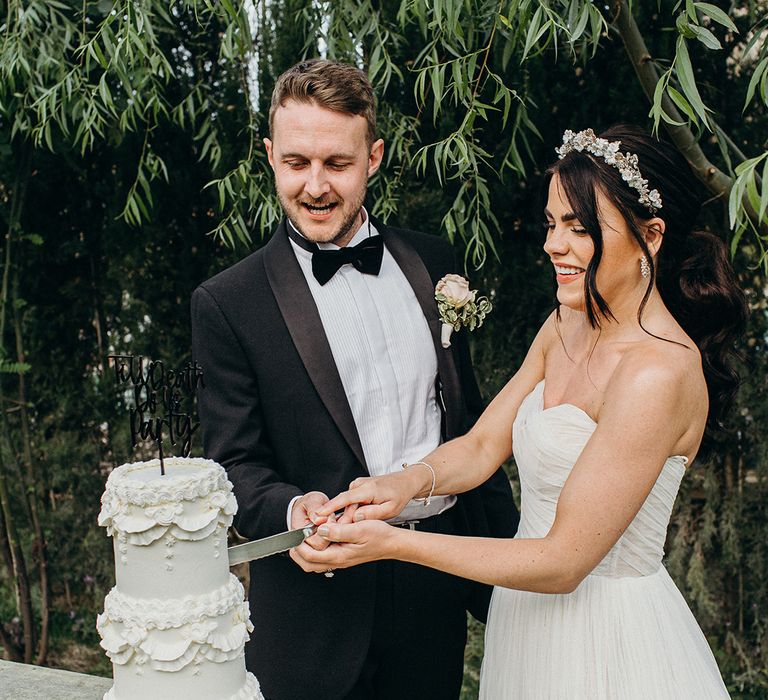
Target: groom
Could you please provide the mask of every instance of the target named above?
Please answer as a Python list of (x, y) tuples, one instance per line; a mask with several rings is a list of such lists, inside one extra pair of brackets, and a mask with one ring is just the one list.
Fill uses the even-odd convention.
[[(434, 286), (442, 275), (455, 271), (451, 248), (438, 237), (392, 228), (372, 219), (363, 206), (368, 180), (381, 165), (384, 145), (377, 137), (373, 92), (365, 74), (353, 66), (322, 60), (300, 62), (277, 79), (269, 117), (270, 137), (264, 142), (285, 217), (265, 247), (199, 286), (192, 298), (193, 355), (205, 371), (205, 387), (198, 394), (206, 455), (226, 466), (239, 506), (234, 526), (249, 540), (304, 526), (317, 508), (359, 476), (386, 473), (421, 458), (442, 441), (463, 433), (482, 409), (464, 333), (455, 334), (452, 348), (441, 348)], [(491, 590), (459, 578), (405, 563), (386, 561), (322, 575), (305, 573), (286, 555), (251, 562), (249, 600), (254, 631), (246, 648), (247, 667), (258, 677), (267, 700), (376, 700), (456, 700), (461, 688), (467, 611), (484, 620)], [(512, 537), (518, 519), (507, 480), (500, 471), (481, 488), (457, 497), (434, 497), (428, 506), (413, 502), (401, 516), (401, 526), (434, 532)], [(320, 549), (323, 541), (315, 535), (307, 541)]]

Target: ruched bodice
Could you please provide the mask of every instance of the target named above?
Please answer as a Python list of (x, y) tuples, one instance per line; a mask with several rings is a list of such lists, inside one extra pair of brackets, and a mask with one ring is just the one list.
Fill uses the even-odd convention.
[[(486, 634), (479, 700), (723, 700), (729, 697), (706, 639), (662, 563), (667, 526), (687, 461), (683, 456), (668, 457), (651, 491), (630, 525), (597, 567), (571, 593), (553, 594), (496, 587), (492, 595)], [(513, 427), (513, 447), (521, 484), (521, 524), (516, 538), (543, 538), (552, 527), (561, 490), (597, 424), (581, 409), (569, 403), (544, 409), (542, 380), (522, 403)]]
[[(544, 385), (543, 379), (523, 402), (513, 427), (513, 447), (521, 484), (521, 520), (517, 537), (533, 538), (546, 536), (553, 524), (560, 492), (578, 457), (596, 427), (596, 423), (582, 409), (570, 404), (562, 404), (545, 410), (543, 401)], [(657, 571), (661, 564), (668, 524), (687, 461), (685, 456), (672, 456), (667, 459), (656, 482), (640, 510), (621, 537), (591, 574), (620, 577), (649, 575)]]

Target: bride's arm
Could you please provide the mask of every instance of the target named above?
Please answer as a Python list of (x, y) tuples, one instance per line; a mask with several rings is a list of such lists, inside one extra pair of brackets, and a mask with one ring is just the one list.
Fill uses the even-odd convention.
[(337, 543), (321, 553), (302, 545), (291, 554), (306, 571), (350, 566), (377, 559), (396, 559), (421, 564), (467, 578), (500, 586), (545, 593), (569, 593), (594, 569), (626, 529), (650, 492), (668, 456), (682, 444), (698, 445), (704, 420), (691, 420), (691, 380), (686, 378), (686, 367), (674, 368), (645, 356), (618, 368), (607, 391), (599, 425), (582, 452), (559, 496), (555, 522), (544, 538), (505, 540), (439, 535), (395, 528), (379, 522), (324, 526), (325, 537)]
[[(423, 458), (422, 464), (415, 463), (406, 470), (378, 477), (358, 478), (350, 484), (350, 489), (327, 502), (317, 513), (317, 522), (321, 522), (332, 513), (353, 506), (356, 520), (371, 519), (385, 520), (398, 514), (411, 498), (427, 497), (431, 490), (434, 495), (463, 493), (485, 482), (512, 453), (512, 425), (523, 400), (543, 377), (545, 348), (555, 334), (554, 318), (550, 317), (539, 331), (521, 367), (488, 406), (476, 423), (467, 434), (443, 444)], [(434, 470), (435, 484), (432, 490), (432, 471), (423, 464), (428, 464)]]

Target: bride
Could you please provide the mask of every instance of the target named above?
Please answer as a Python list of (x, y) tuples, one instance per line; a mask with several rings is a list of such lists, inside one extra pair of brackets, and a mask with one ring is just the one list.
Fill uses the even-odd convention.
[[(396, 475), (358, 479), (318, 512), (319, 534), (333, 544), (319, 551), (305, 542), (290, 554), (307, 571), (325, 571), (379, 559), (396, 559), (417, 563), (495, 586), (488, 620), (480, 697), (489, 700), (553, 698), (667, 700), (729, 697), (704, 635), (662, 564), (665, 535), (676, 494), (687, 467), (706, 446), (738, 384), (728, 359), (734, 340), (743, 327), (746, 312), (721, 240), (693, 229), (699, 208), (689, 167), (676, 151), (634, 127), (618, 126), (598, 137), (590, 130), (565, 133), (558, 159), (547, 172), (546, 250), (557, 279), (557, 310), (544, 322), (522, 365), (468, 434), (445, 444)], [(411, 498), (464, 492), (482, 482), (513, 454), (519, 471), (522, 497), (521, 526), (513, 541), (440, 535), (393, 527), (382, 521), (397, 514)], [(328, 516), (344, 507), (346, 516), (340, 524)]]

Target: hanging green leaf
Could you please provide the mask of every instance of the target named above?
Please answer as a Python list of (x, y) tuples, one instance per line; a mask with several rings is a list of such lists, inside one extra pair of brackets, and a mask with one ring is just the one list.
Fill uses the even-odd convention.
[(721, 9), (713, 4), (702, 2), (693, 2), (695, 8), (702, 12), (711, 19), (732, 31), (738, 33), (738, 30), (736, 26), (729, 16)]
[[(764, 87), (766, 80), (768, 77), (768, 56), (767, 58), (762, 59), (755, 68), (748, 86), (744, 106), (741, 112), (745, 111), (752, 100), (756, 89), (759, 84), (761, 87), (761, 92), (765, 92)], [(764, 99), (765, 104), (768, 105), (768, 101)]]
[(704, 27), (693, 25), (691, 25), (690, 28), (697, 39), (708, 48), (714, 50), (722, 49), (722, 45), (712, 32), (708, 29)]
[(696, 82), (688, 51), (686, 42), (683, 37), (678, 37), (676, 45), (676, 54), (674, 64), (679, 83), (686, 98), (691, 105), (703, 124), (709, 128), (706, 114), (707, 110), (700, 96)]

